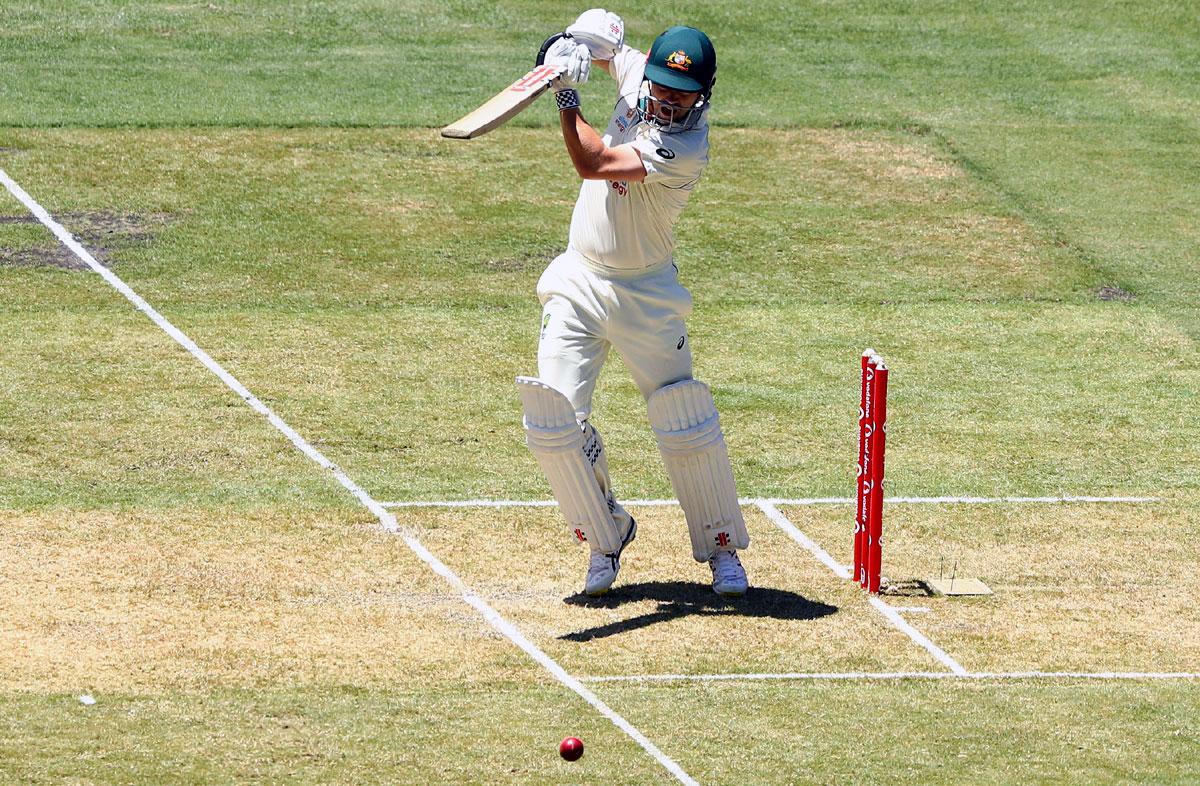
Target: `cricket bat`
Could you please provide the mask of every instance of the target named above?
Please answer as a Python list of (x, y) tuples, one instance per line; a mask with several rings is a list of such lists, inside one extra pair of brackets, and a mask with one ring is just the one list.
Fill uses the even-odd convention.
[(475, 110), (441, 130), (442, 137), (458, 139), (472, 139), (499, 127), (528, 107), (540, 95), (548, 89), (552, 81), (564, 73), (565, 68), (561, 66), (539, 65)]

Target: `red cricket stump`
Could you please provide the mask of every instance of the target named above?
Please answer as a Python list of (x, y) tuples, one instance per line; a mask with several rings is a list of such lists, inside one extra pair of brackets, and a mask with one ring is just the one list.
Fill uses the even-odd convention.
[(873, 399), (875, 410), (872, 420), (872, 443), (873, 463), (871, 477), (872, 491), (868, 529), (866, 560), (866, 589), (871, 593), (878, 593), (881, 585), (882, 537), (882, 515), (883, 511), (886, 426), (886, 407), (888, 370), (881, 357), (875, 369)]
[(862, 583), (864, 572), (866, 536), (868, 526), (868, 487), (870, 483), (868, 453), (869, 434), (868, 419), (870, 387), (869, 375), (874, 373), (869, 370), (869, 361), (873, 352), (868, 349), (861, 357), (861, 381), (859, 419), (859, 435), (856, 489), (856, 500), (853, 549), (853, 580)]
[(859, 434), (859, 454), (856, 514), (854, 533), (854, 580), (871, 593), (879, 593), (881, 581), (882, 520), (886, 426), (886, 402), (888, 370), (882, 358), (869, 348), (862, 355), (862, 374)]

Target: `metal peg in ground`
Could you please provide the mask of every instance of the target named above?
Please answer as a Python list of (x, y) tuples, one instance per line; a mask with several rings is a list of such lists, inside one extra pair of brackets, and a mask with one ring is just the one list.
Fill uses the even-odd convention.
[(854, 580), (871, 593), (879, 593), (881, 579), (882, 514), (886, 425), (886, 400), (888, 369), (882, 358), (871, 348), (862, 353), (859, 432), (859, 455), (854, 540)]

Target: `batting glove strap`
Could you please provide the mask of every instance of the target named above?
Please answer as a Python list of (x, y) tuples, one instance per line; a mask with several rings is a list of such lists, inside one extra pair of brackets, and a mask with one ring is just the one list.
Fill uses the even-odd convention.
[(555, 97), (558, 108), (560, 112), (570, 109), (576, 109), (581, 106), (579, 94), (576, 89), (567, 88), (556, 92)]

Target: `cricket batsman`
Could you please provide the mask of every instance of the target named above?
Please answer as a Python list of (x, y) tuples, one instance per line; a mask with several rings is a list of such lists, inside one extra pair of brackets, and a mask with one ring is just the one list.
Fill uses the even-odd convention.
[[(712, 392), (694, 377), (685, 320), (693, 308), (690, 292), (680, 284), (673, 256), (675, 224), (708, 162), (708, 113), (716, 72), (715, 49), (707, 36), (696, 28), (675, 26), (656, 37), (647, 55), (624, 44), (624, 21), (605, 9), (590, 9), (543, 46), (544, 62), (567, 69), (554, 85), (564, 144), (582, 183), (571, 221), (568, 248), (545, 269), (536, 288), (542, 311), (537, 378), (517, 377), (527, 442), (549, 482), (572, 535), (591, 550), (584, 594), (601, 595), (615, 582), (623, 551), (636, 536), (637, 524), (614, 496), (602, 439), (589, 420), (593, 391), (611, 347), (620, 354), (647, 402), (649, 419), (675, 492), (685, 513), (694, 559), (710, 564), (714, 591), (723, 595), (744, 595), (749, 583), (736, 551), (750, 545)], [(617, 104), (602, 136), (585, 120), (574, 85), (585, 82), (593, 65), (608, 73), (617, 83)]]

